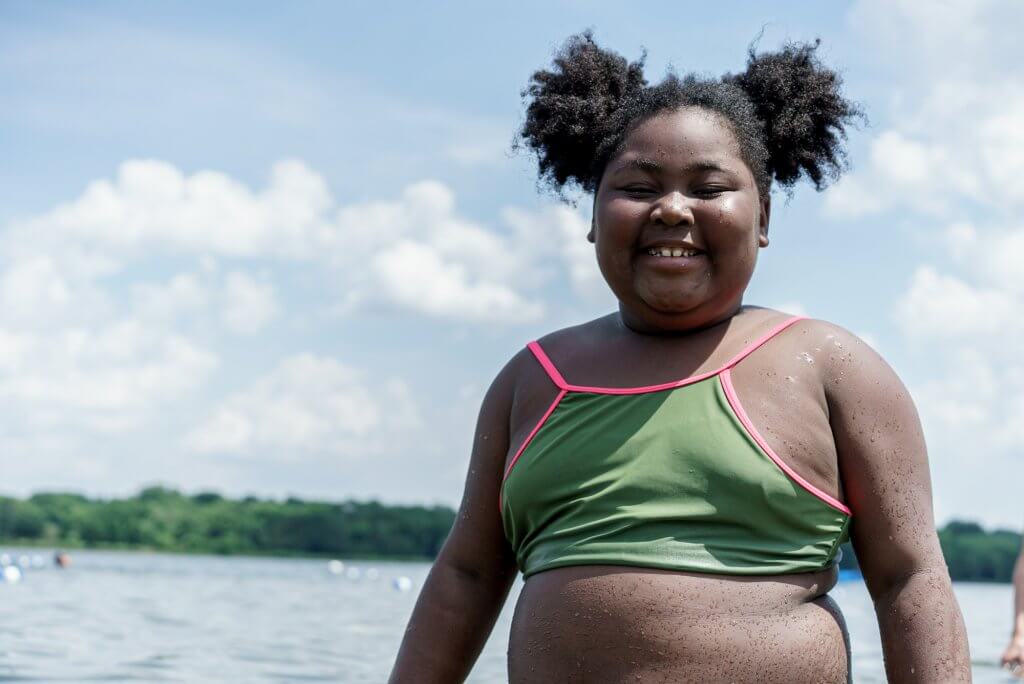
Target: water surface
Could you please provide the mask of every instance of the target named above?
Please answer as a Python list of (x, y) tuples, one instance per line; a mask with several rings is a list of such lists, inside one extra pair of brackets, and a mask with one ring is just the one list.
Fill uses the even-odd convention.
[[(26, 569), (22, 582), (0, 586), (0, 682), (30, 681), (205, 682), (385, 682), (417, 593), (430, 566), (423, 563), (348, 563), (341, 574), (330, 573), (326, 561), (99, 552), (76, 552), (71, 570)], [(1009, 635), (1012, 589), (1009, 585), (956, 584), (956, 590), (967, 621), (977, 682), (1017, 682), (994, 666)], [(851, 632), (856, 683), (884, 682), (879, 639), (870, 600), (860, 580), (843, 581), (832, 593), (843, 609)], [(505, 652), (517, 585), (469, 681), (484, 684), (505, 682)], [(409, 577), (413, 590), (402, 593), (393, 586), (400, 577)]]

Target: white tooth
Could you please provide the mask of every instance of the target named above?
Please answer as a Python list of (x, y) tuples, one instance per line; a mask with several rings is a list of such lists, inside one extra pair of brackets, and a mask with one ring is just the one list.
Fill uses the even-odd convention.
[(683, 252), (682, 248), (673, 248), (671, 251), (671, 255), (674, 257), (679, 257), (683, 256)]
[(661, 256), (666, 257), (670, 257), (671, 255), (671, 249), (667, 248), (661, 248), (659, 254)]

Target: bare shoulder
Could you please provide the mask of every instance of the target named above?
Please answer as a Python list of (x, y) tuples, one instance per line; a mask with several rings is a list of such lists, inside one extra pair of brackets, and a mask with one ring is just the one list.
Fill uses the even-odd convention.
[(866, 342), (849, 330), (829, 321), (812, 318), (803, 318), (795, 323), (792, 327), (794, 334), (803, 338), (804, 344), (810, 345), (815, 357), (823, 361), (832, 358), (837, 358), (845, 354), (874, 353)]
[(818, 319), (806, 318), (795, 323), (791, 332), (779, 344), (816, 369), (824, 387), (829, 394), (842, 393), (845, 387), (855, 386), (864, 380), (879, 383), (896, 378), (895, 374), (887, 363), (869, 344), (852, 332), (834, 323)]
[(538, 341), (545, 351), (556, 353), (563, 350), (579, 351), (586, 346), (598, 343), (607, 336), (609, 332), (616, 328), (617, 314), (613, 313), (579, 324), (565, 327), (551, 332), (538, 339)]
[[(848, 448), (855, 444), (857, 453), (869, 455), (880, 445), (895, 440), (923, 441), (916, 408), (908, 390), (892, 368), (869, 344), (848, 330), (830, 322), (807, 319), (794, 325), (794, 333), (789, 343), (798, 345), (794, 352), (813, 362), (823, 391), (837, 443), (845, 442)], [(870, 437), (865, 444), (860, 443), (863, 435)]]
[(483, 401), (482, 412), (501, 411), (507, 419), (520, 387), (531, 382), (536, 381), (536, 377), (540, 368), (533, 355), (525, 344), (504, 365), (496, 375), (492, 381)]

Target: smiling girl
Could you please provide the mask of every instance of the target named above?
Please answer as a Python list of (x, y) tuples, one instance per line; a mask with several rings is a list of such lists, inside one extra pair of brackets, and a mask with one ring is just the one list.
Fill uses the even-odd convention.
[(827, 593), (836, 584), (839, 546), (851, 538), (878, 615), (888, 675), (893, 682), (970, 681), (965, 630), (935, 534), (925, 444), (914, 406), (896, 375), (871, 349), (841, 327), (742, 303), (761, 249), (768, 246), (772, 185), (787, 187), (806, 177), (819, 189), (841, 171), (844, 129), (858, 113), (840, 94), (838, 76), (817, 62), (814, 45), (791, 45), (774, 54), (751, 55), (746, 72), (717, 79), (668, 77), (655, 87), (645, 84), (641, 63), (630, 63), (582, 35), (569, 40), (550, 69), (533, 74), (522, 141), (537, 154), (541, 177), (557, 189), (573, 184), (594, 195), (591, 240), (603, 278), (619, 301), (617, 312), (532, 342), (502, 369), (483, 400), (462, 507), (415, 607), (392, 676), (392, 682), (455, 682), (464, 680), (493, 626), (518, 570), (525, 578), (510, 634), (508, 671), (511, 682), (849, 682), (850, 644), (841, 612)]

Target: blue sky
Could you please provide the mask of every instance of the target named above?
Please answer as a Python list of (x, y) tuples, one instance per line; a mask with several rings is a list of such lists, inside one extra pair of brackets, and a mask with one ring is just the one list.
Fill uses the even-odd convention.
[(929, 439), (938, 519), (963, 517), (1020, 528), (1019, 484), (1024, 477), (1024, 360), (1019, 358), (1024, 278), (1014, 256), (1024, 248), (1024, 86), (1024, 74), (1005, 26), (1019, 25), (1024, 10), (1010, 3), (912, 0), (831, 3), (732, 3), (712, 15), (704, 3), (646, 3), (642, 12), (621, 3), (528, 2), (489, 7), (479, 3), (41, 3), (0, 1), (0, 304), (0, 448), (6, 456), (3, 491), (16, 494), (59, 488), (112, 496), (158, 481), (191, 490), (455, 504), (461, 491), (477, 405), (494, 372), (523, 344), (547, 331), (611, 309), (585, 240), (587, 201), (570, 208), (537, 191), (532, 161), (509, 150), (522, 111), (519, 90), (569, 34), (591, 27), (600, 41), (634, 59), (646, 47), (650, 80), (669, 68), (713, 74), (742, 69), (747, 45), (763, 31), (762, 47), (822, 37), (822, 57), (843, 72), (848, 94), (863, 104), (872, 123), (850, 136), (851, 173), (823, 195), (805, 188), (775, 199), (771, 247), (764, 252), (747, 301), (830, 319), (865, 337), (895, 366), (919, 404)]

